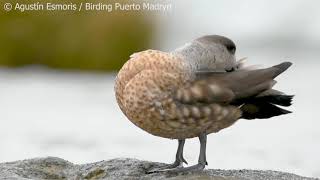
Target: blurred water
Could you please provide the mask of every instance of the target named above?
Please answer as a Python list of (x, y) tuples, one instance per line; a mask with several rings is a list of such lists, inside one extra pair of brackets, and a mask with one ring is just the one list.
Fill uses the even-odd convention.
[(318, 51), (320, 46), (320, 13), (318, 9), (320, 1), (310, 0), (284, 0), (280, 1), (274, 0), (266, 0), (262, 1), (246, 0), (239, 1), (233, 0), (226, 0), (222, 1), (214, 0), (203, 0), (199, 1), (191, 0), (176, 0), (172, 1), (168, 0), (166, 1), (172, 3), (173, 7), (172, 11), (160, 15), (159, 35), (156, 40), (159, 48), (163, 48), (167, 50), (171, 50), (182, 44), (200, 36), (207, 34), (215, 34), (224, 35), (231, 38), (237, 42), (238, 47), (248, 46), (262, 48), (274, 48), (295, 49), (303, 48)]
[[(137, 128), (122, 115), (116, 103), (113, 90), (114, 74), (89, 74), (77, 72), (62, 72), (39, 68), (26, 68), (17, 70), (0, 69), (0, 124), (0, 140), (1, 144), (0, 153), (0, 161), (10, 161), (41, 156), (57, 156), (75, 163), (84, 163), (119, 157), (127, 157), (164, 162), (171, 162), (174, 157), (177, 142), (152, 136)], [(247, 121), (243, 120), (217, 134), (213, 134), (208, 137), (208, 146), (207, 155), (210, 168), (232, 169), (234, 168), (269, 169), (287, 171), (308, 176), (320, 176), (320, 158), (317, 154), (320, 150), (319, 140), (320, 134), (318, 128), (320, 124), (317, 114), (319, 107), (320, 96), (316, 93), (320, 90), (318, 83), (318, 74), (316, 66), (311, 66), (296, 62), (295, 65), (278, 79), (279, 83), (276, 87), (291, 94), (295, 94), (294, 105), (290, 108), (295, 113), (267, 120)], [(186, 142), (185, 157), (191, 164), (197, 161), (199, 145), (196, 138)]]

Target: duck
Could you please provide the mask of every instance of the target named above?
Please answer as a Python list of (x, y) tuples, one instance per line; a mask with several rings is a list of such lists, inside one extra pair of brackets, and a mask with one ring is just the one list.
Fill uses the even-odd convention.
[[(180, 172), (203, 170), (207, 164), (206, 153), (207, 136), (231, 126), (241, 119), (248, 120), (267, 119), (292, 112), (283, 108), (291, 105), (293, 96), (272, 88), (276, 83), (275, 78), (289, 68), (293, 64), (289, 62), (284, 62), (268, 68), (247, 68), (244, 59), (236, 60), (236, 45), (231, 39), (218, 35), (207, 35), (198, 38), (170, 52), (155, 50), (146, 50), (132, 54), (117, 74), (114, 87), (116, 99), (120, 109), (133, 124), (152, 135), (179, 141), (175, 161), (171, 164), (148, 171), (150, 173), (167, 171)], [(182, 167), (183, 163), (187, 163), (183, 156), (185, 139), (198, 137), (200, 142), (200, 150), (198, 163), (188, 167)]]

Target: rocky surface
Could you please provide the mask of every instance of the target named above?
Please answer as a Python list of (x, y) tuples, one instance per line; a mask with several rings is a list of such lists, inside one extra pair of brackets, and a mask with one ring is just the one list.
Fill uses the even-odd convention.
[(316, 178), (308, 178), (288, 173), (273, 171), (245, 170), (217, 170), (219, 169), (206, 170), (202, 172), (176, 173), (160, 173), (146, 174), (146, 171), (162, 165), (161, 163), (142, 161), (135, 159), (124, 158), (98, 162), (89, 164), (77, 165), (62, 159), (53, 157), (49, 157), (45, 158), (40, 158), (4, 163), (0, 163), (0, 179), (19, 179), (23, 180), (32, 179), (69, 179), (73, 180), (90, 179), (101, 179), (120, 180), (118, 179), (136, 180), (140, 179), (145, 180), (153, 179), (158, 180), (166, 179), (175, 180), (193, 179), (206, 180), (270, 180), (275, 180), (279, 179), (284, 180), (305, 180), (318, 179)]

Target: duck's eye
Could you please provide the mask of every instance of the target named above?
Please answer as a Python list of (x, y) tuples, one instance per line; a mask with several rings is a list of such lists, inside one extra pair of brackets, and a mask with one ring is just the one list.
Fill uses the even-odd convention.
[(230, 69), (226, 69), (225, 68), (226, 72), (231, 72), (235, 71), (235, 68), (233, 67)]
[(236, 48), (235, 46), (229, 45), (231, 46), (226, 46), (227, 50), (232, 54), (235, 54)]

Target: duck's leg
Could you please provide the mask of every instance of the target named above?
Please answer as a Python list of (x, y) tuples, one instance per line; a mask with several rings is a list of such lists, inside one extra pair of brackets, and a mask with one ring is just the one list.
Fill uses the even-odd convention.
[(198, 164), (191, 166), (183, 168), (178, 168), (170, 170), (168, 171), (172, 172), (176, 172), (178, 173), (180, 172), (197, 171), (203, 170), (207, 164), (206, 157), (206, 148), (207, 136), (206, 134), (202, 134), (197, 138), (199, 138), (200, 144), (200, 152), (198, 162)]
[(174, 163), (167, 165), (154, 169), (151, 170), (146, 173), (154, 173), (164, 171), (175, 168), (180, 166), (184, 163), (188, 164), (186, 163), (188, 162), (184, 159), (183, 154), (183, 150), (185, 142), (185, 139), (181, 139), (183, 140), (178, 140), (178, 148), (176, 154), (176, 158), (174, 162)]
[(175, 168), (171, 167), (171, 169), (167, 168), (154, 171), (152, 172), (169, 172), (178, 173), (183, 172), (196, 171), (200, 171), (204, 169), (207, 164), (206, 157), (206, 148), (207, 136), (206, 134), (202, 134), (199, 136), (200, 146), (200, 153), (199, 155), (198, 164), (192, 166), (186, 167), (181, 167), (175, 166), (178, 168)]

